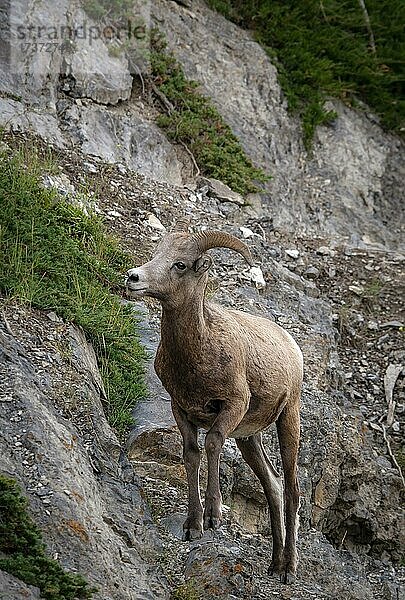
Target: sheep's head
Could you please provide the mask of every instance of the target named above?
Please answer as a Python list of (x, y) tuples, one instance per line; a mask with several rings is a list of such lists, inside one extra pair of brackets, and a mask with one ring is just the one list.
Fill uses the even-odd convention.
[(150, 296), (163, 301), (180, 302), (205, 287), (208, 272), (213, 262), (211, 257), (207, 252), (210, 248), (223, 247), (232, 249), (241, 254), (249, 264), (253, 266), (253, 260), (248, 247), (239, 239), (229, 234), (218, 231), (208, 231), (199, 233), (175, 232), (167, 234), (160, 242), (151, 261), (139, 267), (131, 269), (127, 272), (126, 287), (130, 296), (135, 297)]

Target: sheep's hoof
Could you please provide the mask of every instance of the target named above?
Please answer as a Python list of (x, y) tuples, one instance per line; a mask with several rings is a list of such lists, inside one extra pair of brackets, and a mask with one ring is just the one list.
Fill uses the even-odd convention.
[(221, 502), (220, 498), (212, 498), (206, 497), (205, 503), (205, 507), (203, 515), (203, 520), (204, 530), (213, 529), (217, 529), (221, 525), (222, 519)]
[(182, 541), (191, 541), (202, 538), (203, 533), (203, 526), (201, 517), (188, 517), (183, 525), (183, 532)]
[(281, 583), (286, 584), (291, 584), (295, 582), (296, 578), (295, 574), (291, 572), (290, 572), (286, 569), (281, 573), (280, 574), (280, 579)]
[(279, 577), (281, 583), (286, 584), (292, 584), (296, 579), (295, 572), (290, 567), (286, 567), (279, 563), (277, 564), (272, 563), (268, 570), (268, 575), (273, 576)]
[(274, 562), (273, 560), (268, 569), (268, 574), (269, 576), (273, 576), (280, 577), (283, 571), (283, 568), (281, 562)]
[(204, 530), (212, 529), (214, 530), (218, 528), (221, 525), (222, 519), (216, 517), (208, 516), (204, 518)]
[(185, 529), (184, 531), (183, 529), (182, 541), (191, 541), (202, 538), (203, 533), (201, 529)]
[(287, 570), (289, 569), (284, 569), (280, 575), (280, 582), (285, 584), (290, 585), (296, 580), (296, 578), (295, 574), (290, 571)]

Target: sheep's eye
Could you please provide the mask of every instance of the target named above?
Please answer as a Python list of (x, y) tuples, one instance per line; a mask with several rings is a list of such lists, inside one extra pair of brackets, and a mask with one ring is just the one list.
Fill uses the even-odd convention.
[(176, 262), (174, 265), (177, 269), (182, 271), (186, 269), (187, 268), (185, 264), (182, 262)]

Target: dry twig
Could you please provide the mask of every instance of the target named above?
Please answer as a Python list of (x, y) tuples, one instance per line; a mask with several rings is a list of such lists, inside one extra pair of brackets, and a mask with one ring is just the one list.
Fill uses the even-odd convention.
[(359, 2), (364, 18), (367, 30), (369, 35), (370, 45), (372, 51), (375, 56), (376, 54), (376, 47), (374, 35), (371, 25), (371, 24), (368, 12), (365, 4), (365, 0), (359, 0)]
[(396, 403), (393, 399), (393, 393), (396, 382), (404, 366), (397, 364), (389, 364), (386, 370), (384, 377), (384, 384), (386, 399), (388, 407), (387, 415), (386, 419), (387, 423), (387, 428), (391, 427), (394, 421), (394, 417), (395, 413)]
[(6, 331), (9, 332), (7, 333), (15, 338), (14, 333), (5, 315), (4, 311), (3, 310), (1, 314), (5, 325)]
[(389, 439), (387, 435), (386, 429), (384, 425), (382, 423), (381, 426), (384, 439), (384, 442), (385, 440), (389, 455), (390, 456), (392, 461), (399, 473), (404, 489), (405, 489), (405, 479), (401, 468), (392, 451)]
[(154, 93), (160, 101), (165, 109), (167, 110), (169, 114), (173, 112), (174, 111), (174, 107), (173, 105), (168, 99), (162, 91), (158, 88), (154, 82), (150, 80), (151, 87)]
[(196, 168), (196, 172), (195, 177), (198, 177), (200, 174), (200, 170), (193, 154), (187, 146), (182, 140), (179, 140), (180, 143), (185, 149), (190, 156), (191, 158), (195, 168)]
[(142, 73), (138, 66), (135, 63), (130, 65), (133, 66), (137, 72), (137, 74), (139, 77), (141, 81), (142, 87), (142, 96), (146, 95), (145, 94), (145, 84), (144, 79), (142, 75)]

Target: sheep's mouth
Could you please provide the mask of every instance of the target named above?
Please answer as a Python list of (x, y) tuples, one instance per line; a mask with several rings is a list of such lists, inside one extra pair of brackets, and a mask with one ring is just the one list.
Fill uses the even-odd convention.
[(139, 288), (133, 288), (127, 285), (126, 288), (127, 293), (130, 295), (141, 295), (145, 294), (148, 290), (148, 288), (147, 287)]

